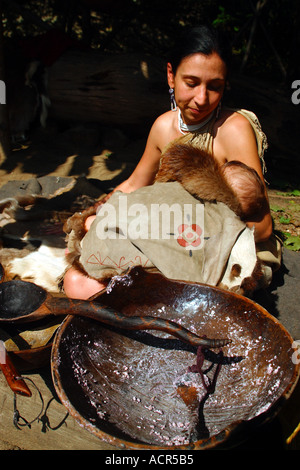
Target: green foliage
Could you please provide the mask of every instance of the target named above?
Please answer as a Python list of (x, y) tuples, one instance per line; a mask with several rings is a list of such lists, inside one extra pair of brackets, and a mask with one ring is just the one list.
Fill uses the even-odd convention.
[(283, 243), (286, 248), (293, 251), (299, 251), (300, 249), (300, 237), (298, 236), (294, 236), (290, 234), (287, 232), (283, 232), (285, 239)]
[(300, 196), (300, 190), (296, 189), (289, 191), (278, 191), (277, 194), (281, 196)]
[(298, 203), (294, 200), (290, 200), (289, 202), (290, 206), (293, 210), (294, 211), (299, 211), (300, 213), (300, 204)]
[[(209, 23), (226, 31), (231, 39), (237, 69), (243, 59), (248, 42), (255, 15), (251, 4), (255, 10), (256, 2), (242, 2), (235, 0), (227, 0), (221, 3), (217, 0), (128, 0), (116, 1), (117, 5), (113, 8), (93, 11), (90, 17), (90, 46), (110, 52), (148, 52), (154, 54), (165, 55), (183, 27), (204, 23)], [(270, 46), (270, 41), (287, 68), (297, 68), (299, 47), (298, 28), (300, 17), (300, 2), (296, 0), (274, 0), (266, 3), (261, 12), (260, 19), (261, 24), (257, 23), (245, 72), (255, 74), (260, 77), (268, 75), (281, 78), (277, 60)], [(42, 21), (48, 26), (66, 31), (75, 38), (81, 40), (85, 39), (83, 31), (85, 20), (82, 5), (79, 0), (29, 0), (25, 2), (2, 2), (5, 35), (14, 39), (24, 36), (36, 35), (45, 31), (42, 26)], [(15, 9), (14, 5), (20, 5), (27, 15)], [(40, 19), (41, 23), (30, 18), (28, 14)], [(269, 42), (266, 38), (263, 29), (268, 33)]]
[(271, 211), (276, 212), (283, 212), (284, 209), (279, 206), (275, 205), (270, 205), (270, 207)]
[(281, 218), (280, 216), (279, 222), (282, 224), (290, 224), (291, 220), (291, 218), (289, 217), (282, 216)]

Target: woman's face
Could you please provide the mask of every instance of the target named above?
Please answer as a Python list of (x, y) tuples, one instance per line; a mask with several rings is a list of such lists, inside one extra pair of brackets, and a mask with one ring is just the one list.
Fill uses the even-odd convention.
[(206, 118), (218, 105), (222, 97), (224, 91), (226, 80), (226, 65), (217, 53), (214, 52), (207, 56), (200, 53), (193, 54), (183, 59), (177, 69), (175, 76), (174, 75), (171, 64), (168, 64), (167, 70), (168, 74), (168, 83), (170, 87), (174, 89), (175, 97), (176, 102), (181, 111), (184, 122), (189, 125), (197, 124)]

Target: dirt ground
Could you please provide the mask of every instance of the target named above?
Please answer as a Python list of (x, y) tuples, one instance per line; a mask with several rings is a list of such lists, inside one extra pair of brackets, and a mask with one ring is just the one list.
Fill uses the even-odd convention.
[[(60, 177), (70, 176), (75, 177), (83, 176), (102, 182), (104, 192), (115, 186), (126, 178), (131, 173), (142, 154), (146, 140), (146, 134), (137, 138), (128, 137), (124, 132), (118, 129), (102, 127), (94, 124), (81, 124), (65, 125), (49, 122), (46, 129), (39, 128), (32, 132), (30, 140), (22, 144), (16, 144), (8, 158), (2, 164), (0, 168), (0, 187), (9, 181), (25, 180), (48, 175)], [(287, 247), (295, 251), (300, 251), (300, 192), (281, 191), (274, 189), (268, 189), (271, 210), (275, 230), (279, 232)]]
[[(300, 196), (294, 195), (288, 191), (284, 192), (272, 189), (268, 191), (272, 216), (274, 223), (275, 230), (279, 231), (282, 234), (284, 234), (284, 239), (286, 240), (287, 248), (292, 248), (296, 251), (300, 251)], [(297, 190), (296, 194), (298, 194)]]

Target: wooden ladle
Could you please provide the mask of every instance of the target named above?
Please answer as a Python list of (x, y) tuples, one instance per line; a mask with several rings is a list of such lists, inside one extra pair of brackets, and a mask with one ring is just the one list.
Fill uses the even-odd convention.
[(142, 316), (127, 316), (111, 308), (104, 306), (97, 302), (97, 297), (92, 300), (80, 300), (63, 297), (53, 296), (43, 289), (35, 284), (29, 282), (13, 280), (0, 284), (0, 322), (10, 322), (10, 323), (35, 321), (50, 315), (78, 315), (91, 318), (111, 326), (132, 330), (159, 330), (164, 331), (194, 346), (202, 346), (210, 348), (219, 348), (231, 342), (229, 339), (210, 339), (205, 337), (201, 337), (191, 332), (175, 322), (156, 317)]

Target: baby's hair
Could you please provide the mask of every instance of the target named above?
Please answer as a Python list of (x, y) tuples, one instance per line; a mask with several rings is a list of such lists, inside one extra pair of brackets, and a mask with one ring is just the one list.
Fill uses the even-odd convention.
[(244, 219), (254, 221), (257, 219), (261, 219), (268, 209), (268, 202), (266, 197), (264, 185), (256, 170), (239, 161), (230, 161), (221, 166), (221, 170), (227, 182), (231, 187), (237, 196), (239, 200), (244, 215)]
[(196, 53), (201, 53), (205, 55), (211, 55), (214, 51), (219, 55), (226, 65), (228, 71), (231, 59), (231, 49), (228, 41), (221, 32), (214, 28), (206, 25), (199, 25), (184, 32), (179, 38), (170, 54), (169, 61), (171, 63), (173, 72), (175, 74), (178, 67), (184, 58)]

